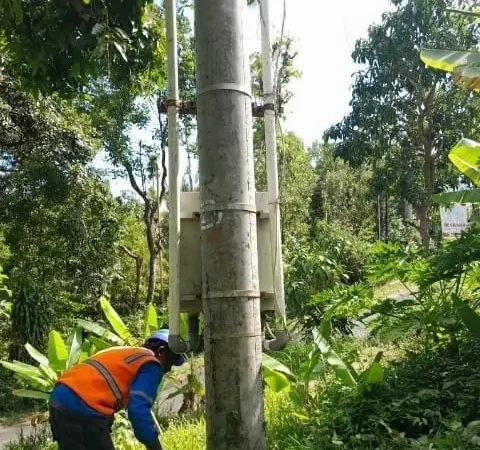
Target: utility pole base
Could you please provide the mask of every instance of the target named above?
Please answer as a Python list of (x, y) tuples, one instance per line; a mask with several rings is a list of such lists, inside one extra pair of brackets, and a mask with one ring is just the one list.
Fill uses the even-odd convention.
[[(259, 298), (228, 298), (210, 299), (208, 311), (204, 317), (205, 325), (205, 363), (211, 369), (207, 372), (206, 388), (212, 399), (207, 406), (207, 448), (218, 450), (263, 450), (265, 446), (264, 437), (263, 400), (261, 374), (262, 347)], [(223, 370), (226, 366), (231, 369), (227, 371)], [(227, 385), (229, 391), (224, 391)], [(251, 372), (246, 376), (246, 371)]]

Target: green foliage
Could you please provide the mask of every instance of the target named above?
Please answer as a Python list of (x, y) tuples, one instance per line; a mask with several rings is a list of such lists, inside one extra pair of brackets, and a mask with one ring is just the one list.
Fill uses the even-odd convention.
[(403, 301), (387, 300), (371, 307), (371, 313), (380, 314), (370, 322), (370, 326), (374, 332), (386, 339), (397, 340), (407, 334), (412, 333), (425, 338), (424, 345), (435, 346), (444, 341), (449, 342), (455, 349), (462, 327), (453, 306), (458, 301), (457, 297), (463, 298), (474, 308), (479, 304), (478, 291), (478, 262), (480, 258), (480, 244), (478, 226), (474, 225), (469, 231), (462, 234), (457, 240), (444, 242), (432, 255), (425, 257), (413, 249), (402, 250), (397, 246), (384, 244), (375, 248), (373, 256), (374, 261), (368, 268), (370, 278), (376, 281), (397, 278), (407, 286), (411, 284), (418, 287), (416, 291), (411, 293), (411, 298)]
[[(449, 158), (456, 167), (472, 182), (478, 187), (480, 183), (480, 144), (474, 141), (467, 139), (462, 139), (449, 151)], [(433, 201), (440, 203), (480, 203), (480, 189), (471, 189), (453, 192), (436, 194), (432, 198)]]
[(337, 141), (337, 152), (353, 164), (359, 165), (370, 162), (374, 173), (376, 193), (389, 192), (412, 204), (420, 224), (419, 229), (424, 247), (429, 249), (430, 217), (429, 212), (431, 195), (442, 186), (456, 187), (459, 179), (445, 163), (447, 150), (463, 135), (467, 135), (478, 126), (478, 100), (468, 100), (468, 93), (451, 88), (451, 79), (441, 73), (428, 70), (420, 60), (418, 48), (427, 45), (442, 47), (470, 48), (476, 44), (477, 39), (472, 28), (465, 27), (465, 23), (447, 12), (446, 8), (454, 1), (432, 0), (421, 2), (414, 0), (400, 0), (394, 2), (396, 10), (384, 14), (381, 23), (370, 27), (368, 38), (358, 40), (353, 55), (354, 62), (366, 65), (355, 76), (351, 105), (353, 110), (344, 120), (327, 131), (326, 137)]
[(336, 302), (331, 296), (338, 296), (344, 287), (361, 281), (364, 277), (364, 262), (367, 250), (367, 243), (334, 225), (319, 220), (311, 228), (311, 238), (292, 241), (287, 247), (285, 253), (285, 291), (288, 310), (295, 317), (305, 316), (310, 325), (317, 326), (326, 306)]
[(292, 315), (296, 315), (300, 313), (308, 302), (311, 295), (333, 287), (341, 281), (347, 281), (347, 277), (345, 277), (341, 267), (330, 254), (329, 255), (327, 250), (318, 246), (315, 241), (298, 240), (288, 245), (285, 257), (285, 295), (287, 306)]
[(43, 348), (48, 330), (50, 321), (49, 304), (48, 300), (38, 287), (25, 285), (21, 287), (18, 292), (14, 295), (11, 316), (11, 333), (12, 339), (10, 351), (10, 358), (23, 360), (26, 355), (22, 348), (26, 343), (30, 343), (36, 347)]
[(136, 342), (128, 329), (118, 314), (105, 297), (101, 297), (99, 301), (102, 309), (108, 321), (114, 330), (123, 342), (127, 345), (133, 346)]
[(480, 338), (480, 316), (468, 305), (461, 300), (458, 296), (454, 296), (453, 303), (460, 317), (471, 334), (476, 338)]
[[(79, 92), (91, 79), (107, 75), (118, 82), (124, 82), (140, 73), (151, 72), (152, 77), (160, 71), (163, 66), (159, 56), (163, 53), (158, 50), (165, 48), (165, 40), (160, 12), (148, 1), (133, 2), (126, 7), (121, 7), (115, 2), (76, 2), (58, 7), (47, 1), (41, 1), (34, 5), (22, 0), (13, 0), (1, 3), (0, 11), (0, 31), (6, 42), (2, 64), (7, 63), (10, 73), (19, 78), (23, 78), (23, 82), (34, 90), (39, 89), (45, 92), (56, 90), (71, 94)], [(40, 40), (34, 36), (43, 36)]]
[(80, 340), (81, 334), (80, 329), (74, 329), (70, 337), (68, 348), (59, 333), (53, 330), (49, 333), (48, 340), (48, 352), (46, 356), (30, 344), (25, 344), (25, 348), (31, 358), (37, 362), (39, 366), (35, 366), (17, 361), (0, 361), (1, 365), (8, 370), (12, 371), (20, 382), (28, 387), (28, 389), (15, 389), (11, 392), (16, 396), (25, 398), (48, 400), (55, 383), (59, 376), (66, 370), (92, 354), (95, 349), (91, 342), (86, 341), (82, 344)]
[(338, 286), (320, 293), (312, 295), (309, 301), (303, 311), (303, 324), (305, 328), (313, 328), (320, 325), (326, 321), (330, 322), (335, 330), (347, 334), (351, 333), (352, 321), (368, 312), (370, 307), (374, 306), (373, 291), (366, 283), (358, 283), (350, 286)]
[(311, 163), (314, 167), (316, 179), (315, 189), (312, 196), (310, 221), (314, 224), (316, 238), (322, 230), (317, 226), (319, 220), (343, 232), (370, 238), (373, 232), (372, 213), (371, 189), (372, 175), (371, 170), (367, 167), (353, 167), (347, 162), (335, 155), (333, 145), (324, 145), (316, 141), (308, 151)]

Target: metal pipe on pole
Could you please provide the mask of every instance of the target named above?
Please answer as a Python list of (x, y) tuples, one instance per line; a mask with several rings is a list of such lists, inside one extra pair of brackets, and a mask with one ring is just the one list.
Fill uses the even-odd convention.
[(270, 10), (270, 0), (259, 0), (260, 10), (263, 76), (264, 114), (264, 119), (266, 154), (266, 163), (270, 232), (272, 256), (272, 270), (274, 274), (274, 287), (276, 314), (281, 320), (275, 339), (264, 341), (264, 349), (269, 350), (277, 350), (285, 345), (287, 341), (287, 336), (285, 324), (286, 318), (285, 307), (283, 266), (279, 198), (276, 132), (275, 95), (274, 86)]
[(179, 100), (178, 73), (176, 9), (175, 0), (165, 0), (167, 47), (167, 97), (168, 137), (168, 177), (169, 183), (168, 187), (169, 197), (169, 300), (168, 304), (169, 316), (169, 346), (174, 352), (183, 353), (189, 350), (187, 345), (180, 340), (180, 282), (179, 278), (180, 266), (180, 179), (179, 164), (178, 121), (177, 104)]
[(261, 377), (262, 339), (260, 312), (254, 171), (249, 60), (245, 44), (245, 0), (195, 0), (195, 8), (198, 139), (200, 179), (202, 271), (205, 353), (207, 435), (207, 450), (264, 450), (265, 444), (262, 381)]

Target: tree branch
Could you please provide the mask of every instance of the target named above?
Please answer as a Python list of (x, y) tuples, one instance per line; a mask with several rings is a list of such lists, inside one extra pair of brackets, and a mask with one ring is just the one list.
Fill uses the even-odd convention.
[(164, 123), (162, 122), (160, 109), (161, 105), (161, 100), (160, 95), (157, 100), (157, 106), (159, 121), (161, 141), (161, 162), (162, 168), (161, 189), (160, 194), (158, 198), (158, 208), (160, 208), (166, 193), (166, 179), (168, 174), (166, 164), (166, 152), (167, 136), (166, 127)]
[(132, 165), (127, 161), (123, 161), (123, 165), (127, 173), (131, 186), (140, 197), (146, 202), (148, 199), (146, 192), (141, 189), (138, 184), (135, 178)]
[(413, 228), (419, 232), (421, 231), (420, 226), (416, 224), (413, 222), (409, 221), (405, 221), (405, 224), (412, 227)]
[(119, 244), (119, 246), (128, 256), (137, 261), (143, 259), (138, 255), (136, 255), (129, 249), (124, 245), (123, 244)]

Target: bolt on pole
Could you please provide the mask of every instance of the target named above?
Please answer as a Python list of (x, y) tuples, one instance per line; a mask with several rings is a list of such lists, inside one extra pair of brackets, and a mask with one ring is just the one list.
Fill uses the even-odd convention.
[(265, 439), (262, 382), (261, 376), (262, 342), (258, 269), (257, 239), (249, 59), (245, 44), (245, 0), (195, 0), (195, 13), (197, 100), (198, 136), (201, 204), (201, 230), (205, 356), (207, 423), (207, 450), (265, 450)]

